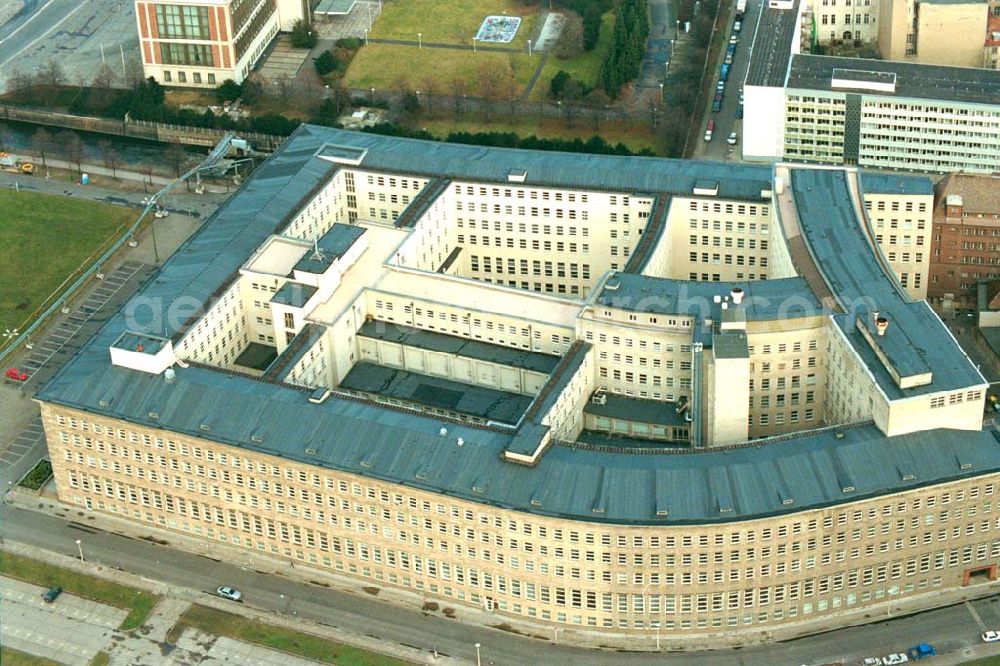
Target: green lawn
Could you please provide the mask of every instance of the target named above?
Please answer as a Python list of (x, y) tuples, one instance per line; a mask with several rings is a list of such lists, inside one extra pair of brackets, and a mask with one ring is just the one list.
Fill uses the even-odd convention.
[(65, 592), (130, 611), (119, 628), (123, 630), (133, 629), (141, 625), (160, 598), (159, 596), (134, 588), (85, 575), (35, 560), (0, 551), (0, 574), (44, 587), (60, 586)]
[(407, 0), (385, 0), (382, 13), (375, 20), (370, 36), (374, 38), (403, 39), (417, 41), (419, 32), (423, 41), (471, 45), (484, 19), (490, 15), (520, 16), (522, 20), (514, 39), (508, 44), (494, 44), (527, 50), (527, 39), (533, 38), (539, 15), (539, 6), (526, 6), (519, 0)]
[(967, 666), (1000, 666), (1000, 656), (993, 656), (989, 657), (986, 657), (967, 662)]
[(23, 330), (40, 312), (52, 293), (58, 289), (89, 258), (93, 259), (138, 216), (131, 209), (68, 197), (0, 189), (0, 315), (0, 329), (17, 327)]
[(401, 81), (406, 81), (410, 89), (417, 90), (430, 88), (439, 94), (454, 95), (453, 81), (459, 80), (464, 83), (460, 94), (476, 95), (480, 93), (484, 76), (491, 76), (496, 82), (495, 89), (505, 91), (500, 97), (506, 99), (512, 86), (516, 95), (524, 89), (539, 61), (538, 56), (482, 52), (474, 53), (445, 49), (436, 49), (377, 44), (361, 47), (350, 66), (344, 80), (348, 87), (367, 89), (374, 86), (377, 98), (380, 91), (397, 90)]
[(256, 622), (240, 616), (193, 604), (173, 628), (166, 639), (174, 643), (185, 629), (194, 628), (211, 635), (222, 636), (260, 645), (324, 663), (336, 664), (340, 666), (402, 666), (408, 663), (403, 661), (311, 635), (275, 626)]
[(550, 55), (530, 96), (534, 99), (547, 98), (549, 90), (549, 81), (561, 70), (565, 71), (574, 78), (592, 88), (598, 85), (601, 69), (605, 55), (610, 47), (615, 19), (614, 11), (608, 11), (603, 16), (597, 44), (593, 50), (565, 60)]
[(4, 666), (59, 666), (58, 662), (24, 653), (14, 649), (7, 647), (0, 646), (0, 663)]

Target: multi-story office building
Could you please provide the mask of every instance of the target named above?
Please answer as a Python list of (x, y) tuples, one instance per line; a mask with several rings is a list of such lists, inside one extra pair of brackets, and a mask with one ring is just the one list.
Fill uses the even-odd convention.
[(304, 0), (134, 0), (144, 73), (165, 85), (185, 87), (214, 87), (229, 79), (239, 83), (244, 80), (279, 30), (290, 30), (296, 20), (308, 16)]
[(1000, 72), (980, 69), (800, 54), (802, 16), (798, 2), (788, 8), (764, 7), (755, 37), (745, 88), (745, 123), (756, 130), (745, 135), (742, 147), (745, 159), (802, 161), (931, 172), (963, 171), (992, 173), (1000, 166)]
[(995, 70), (1000, 69), (1000, 2), (991, 4), (991, 12), (988, 21), (986, 38), (984, 46), (983, 67), (989, 69)]
[(443, 601), (489, 609), (506, 620), (597, 632), (611, 645), (659, 628), (665, 640), (742, 641), (775, 630), (860, 617), (901, 599), (933, 605), (942, 591), (992, 581), (1000, 555), (1000, 520), (993, 518), (1000, 475), (1000, 440), (981, 429), (986, 383), (927, 304), (912, 297), (927, 281), (900, 286), (901, 273), (883, 244), (890, 231), (924, 238), (917, 225), (934, 200), (929, 179), (859, 173), (856, 169), (757, 166), (507, 150), (416, 141), (302, 126), (38, 394), (60, 499), (69, 505), (304, 563)]
[(930, 280), (927, 295), (934, 302), (946, 301), (958, 306), (971, 307), (976, 305), (978, 283), (1000, 278), (1000, 177), (958, 173), (949, 175), (936, 185), (931, 249)]

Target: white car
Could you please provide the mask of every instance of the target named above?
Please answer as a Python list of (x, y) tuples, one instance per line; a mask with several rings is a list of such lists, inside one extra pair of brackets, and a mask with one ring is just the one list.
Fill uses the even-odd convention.
[(233, 601), (240, 601), (242, 597), (241, 593), (237, 589), (229, 587), (220, 587), (215, 591), (219, 596)]
[(733, 31), (737, 33), (741, 32), (742, 23), (740, 20), (736, 20), (734, 24)]
[(908, 662), (909, 660), (908, 656), (904, 653), (896, 653), (884, 656), (881, 663), (885, 666), (894, 666)]
[(863, 660), (863, 666), (881, 666), (882, 663), (880, 658), (876, 657), (865, 657)]
[(984, 632), (981, 636), (983, 642), (993, 642), (1000, 641), (1000, 632), (991, 630)]
[(734, 131), (730, 133), (727, 139), (727, 143), (730, 145), (736, 145), (738, 141), (738, 133)]

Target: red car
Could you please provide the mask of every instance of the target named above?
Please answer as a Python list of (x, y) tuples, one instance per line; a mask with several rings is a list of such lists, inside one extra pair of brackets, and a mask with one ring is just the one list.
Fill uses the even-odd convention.
[(11, 379), (18, 381), (26, 381), (28, 378), (28, 374), (25, 372), (16, 368), (10, 368), (6, 371), (5, 376), (6, 378)]

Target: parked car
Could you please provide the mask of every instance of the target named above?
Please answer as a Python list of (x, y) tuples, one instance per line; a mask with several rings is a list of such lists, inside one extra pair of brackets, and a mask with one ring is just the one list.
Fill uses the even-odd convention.
[(712, 111), (715, 112), (720, 112), (721, 110), (721, 98), (714, 100), (712, 106)]
[(736, 131), (730, 133), (727, 139), (727, 143), (730, 145), (736, 145), (738, 141), (738, 135)]
[(717, 89), (716, 87), (717, 92), (720, 92), (724, 90), (725, 86), (725, 81), (720, 79), (717, 83)]
[(55, 586), (48, 589), (43, 595), (43, 600), (47, 603), (53, 603), (56, 599), (62, 592), (62, 587)]
[(921, 643), (908, 649), (907, 652), (908, 657), (913, 660), (920, 660), (926, 658), (936, 656), (936, 650), (932, 645), (925, 643)]
[(716, 124), (714, 120), (710, 120), (707, 125), (706, 132), (705, 130), (704, 140), (707, 142), (711, 141)]
[(742, 20), (736, 20), (733, 27), (733, 32), (738, 33), (741, 31), (742, 24)]
[(242, 597), (240, 591), (234, 588), (225, 586), (217, 588), (216, 593), (221, 597), (234, 601), (240, 601)]
[(904, 653), (893, 653), (882, 658), (882, 664), (885, 666), (894, 666), (905, 663), (909, 661), (908, 656)]
[(1000, 641), (1000, 632), (992, 630), (988, 630), (981, 635), (983, 642), (995, 642)]
[(736, 118), (741, 120), (744, 116), (744, 108), (742, 104), (738, 106), (738, 108), (736, 112)]
[(734, 34), (734, 35), (731, 36), (729, 43), (732, 45), (738, 44), (739, 40), (738, 36)]
[(881, 659), (877, 657), (865, 657), (863, 660), (863, 666), (881, 666), (882, 664)]
[(731, 52), (727, 52), (724, 59), (724, 63), (730, 65), (732, 64), (733, 60), (733, 55)]
[(5, 373), (5, 377), (17, 381), (26, 381), (28, 377), (27, 373), (19, 369), (15, 368), (8, 368)]

